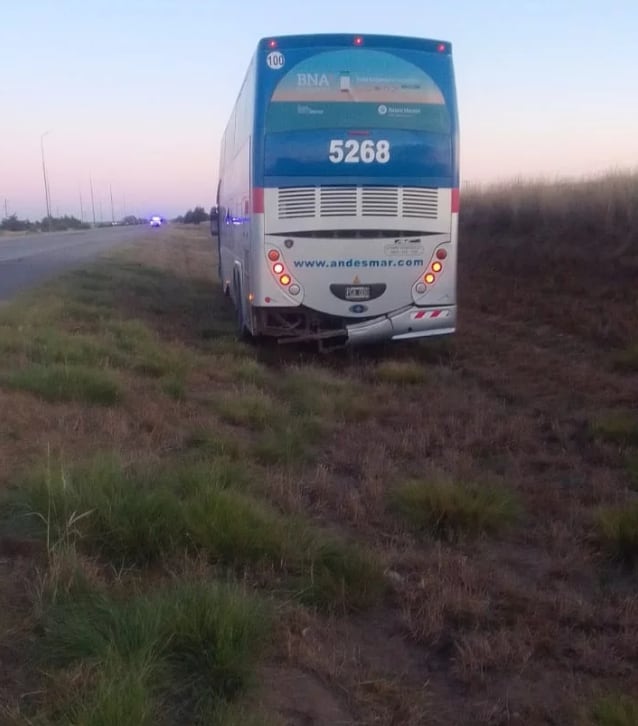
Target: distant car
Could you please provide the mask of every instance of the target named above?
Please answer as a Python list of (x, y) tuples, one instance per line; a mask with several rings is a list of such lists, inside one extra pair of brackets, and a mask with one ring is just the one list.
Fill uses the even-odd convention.
[(150, 226), (153, 227), (160, 227), (162, 223), (162, 221), (161, 217), (157, 216), (153, 216), (150, 221)]

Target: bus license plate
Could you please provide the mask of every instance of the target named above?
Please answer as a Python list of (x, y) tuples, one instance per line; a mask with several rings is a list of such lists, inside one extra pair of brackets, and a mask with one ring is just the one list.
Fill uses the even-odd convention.
[(347, 286), (345, 292), (345, 300), (368, 300), (370, 297), (370, 286)]

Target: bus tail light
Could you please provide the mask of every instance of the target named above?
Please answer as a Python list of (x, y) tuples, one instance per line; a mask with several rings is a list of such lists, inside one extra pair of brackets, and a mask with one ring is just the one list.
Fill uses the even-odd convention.
[(283, 264), (279, 262), (273, 265), (273, 272), (277, 275), (279, 275), (283, 273), (285, 268)]
[(445, 260), (447, 257), (447, 250), (443, 248), (441, 248), (436, 251), (436, 256), (438, 260)]
[(274, 249), (270, 249), (267, 254), (268, 258), (271, 262), (277, 262), (280, 258), (280, 254), (278, 250)]

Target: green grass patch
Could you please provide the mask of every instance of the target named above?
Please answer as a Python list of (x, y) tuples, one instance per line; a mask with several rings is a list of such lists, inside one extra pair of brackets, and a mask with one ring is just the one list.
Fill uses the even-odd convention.
[(109, 371), (77, 365), (66, 365), (56, 364), (47, 366), (34, 364), (0, 376), (0, 383), (6, 387), (32, 393), (49, 402), (74, 401), (106, 406), (115, 405), (120, 399), (122, 394), (117, 381)]
[(630, 372), (638, 372), (638, 343), (633, 343), (623, 350), (619, 351), (614, 355), (613, 360), (615, 367), (619, 370)]
[(77, 541), (86, 550), (117, 562), (145, 563), (155, 561), (165, 554), (172, 554), (193, 545), (187, 533), (184, 518), (184, 502), (195, 497), (207, 488), (222, 489), (245, 480), (237, 465), (221, 459), (210, 462), (200, 462), (178, 467), (141, 467), (137, 469), (125, 469), (115, 457), (101, 456), (70, 470), (49, 467), (36, 473), (17, 493), (15, 504), (23, 513), (31, 513), (41, 535), (46, 536), (49, 548), (59, 542)]
[(605, 441), (623, 446), (638, 445), (638, 414), (630, 411), (618, 411), (609, 413), (594, 420), (591, 424), (592, 431), (595, 436)]
[(191, 355), (184, 349), (175, 349), (159, 340), (155, 333), (144, 323), (139, 320), (121, 320), (110, 323), (106, 329), (106, 339), (111, 341), (112, 348), (125, 358), (127, 367), (136, 372), (146, 376), (153, 377), (171, 376), (177, 378), (184, 373), (191, 361)]
[(233, 438), (220, 432), (203, 429), (195, 429), (190, 435), (186, 437), (184, 444), (185, 450), (196, 458), (203, 459), (214, 459), (222, 457), (235, 461), (242, 457), (242, 446), (236, 437)]
[(42, 365), (63, 364), (68, 364), (105, 367), (113, 364), (117, 364), (118, 360), (109, 347), (95, 336), (83, 334), (70, 334), (54, 329), (45, 330), (29, 327), (18, 328), (0, 328), (0, 353), (4, 355), (11, 355), (22, 356), (30, 362)]
[(597, 512), (596, 523), (599, 537), (603, 546), (610, 556), (627, 564), (634, 565), (638, 559), (638, 502), (634, 501), (622, 507), (604, 508)]
[(264, 430), (276, 426), (286, 414), (284, 407), (269, 394), (259, 389), (248, 387), (220, 395), (214, 402), (215, 410), (224, 422), (237, 426), (244, 426), (253, 430)]
[(520, 510), (517, 498), (506, 488), (493, 485), (468, 484), (451, 480), (444, 477), (434, 478), (427, 480), (410, 481), (397, 488), (392, 494), (390, 500), (391, 508), (415, 529), (443, 539), (456, 539), (462, 535), (477, 535), (485, 533), (496, 533), (513, 523), (518, 517)]
[(162, 389), (165, 394), (177, 401), (182, 401), (186, 400), (187, 394), (186, 382), (182, 376), (170, 376), (162, 381)]
[(374, 376), (379, 382), (400, 385), (415, 385), (427, 383), (429, 377), (427, 368), (424, 364), (414, 360), (387, 360), (378, 364), (374, 369)]
[(235, 362), (233, 366), (234, 371), (234, 375), (239, 382), (256, 386), (264, 386), (270, 381), (270, 375), (268, 370), (262, 363), (250, 358), (246, 358)]
[(620, 695), (609, 695), (601, 698), (590, 708), (589, 723), (593, 726), (638, 726), (638, 700), (629, 696), (618, 694)]
[(71, 723), (111, 726), (163, 722), (166, 718), (175, 723), (214, 723), (214, 716), (242, 692), (253, 679), (254, 666), (268, 639), (271, 617), (267, 603), (249, 596), (238, 588), (207, 583), (177, 583), (155, 593), (128, 598), (118, 598), (95, 592), (58, 601), (49, 608), (42, 620), (43, 637), (39, 645), (43, 662), (60, 669), (86, 665), (92, 672), (85, 686), (70, 696), (68, 715)]
[(284, 590), (293, 596), (323, 608), (337, 607), (358, 608), (373, 601), (378, 596), (382, 582), (380, 566), (366, 553), (339, 539), (325, 534), (304, 520), (285, 516), (248, 493), (246, 471), (225, 459), (195, 462), (178, 467), (141, 466), (137, 469), (126, 469), (113, 457), (101, 457), (71, 471), (44, 469), (14, 492), (13, 514), (30, 514), (34, 533), (46, 539), (48, 552), (75, 545), (91, 556), (99, 556), (119, 567), (123, 564), (143, 565), (186, 552), (203, 554), (212, 562), (242, 569), (251, 566), (276, 572)]
[(286, 368), (280, 381), (275, 384), (274, 388), (278, 396), (285, 401), (293, 416), (314, 420), (320, 427), (322, 422), (332, 423), (336, 420), (360, 421), (377, 414), (379, 409), (369, 391), (357, 381), (347, 377), (337, 375), (333, 371), (315, 366), (308, 366), (303, 368), (291, 367)]
[(319, 421), (311, 419), (307, 420), (303, 420), (291, 421), (277, 428), (266, 428), (252, 445), (251, 450), (254, 457), (261, 465), (280, 465), (288, 467), (312, 462), (317, 450), (317, 440), (323, 436), (323, 430)]

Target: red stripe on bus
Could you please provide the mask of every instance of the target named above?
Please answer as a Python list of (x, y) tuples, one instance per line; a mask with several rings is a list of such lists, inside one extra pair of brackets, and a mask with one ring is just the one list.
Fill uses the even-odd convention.
[(441, 311), (440, 310), (436, 310), (431, 313), (431, 318), (437, 318), (441, 313)]
[(460, 208), (460, 195), (459, 188), (452, 188), (451, 205), (451, 209), (452, 213), (458, 213)]
[(264, 213), (264, 188), (258, 187), (253, 187), (253, 213)]

